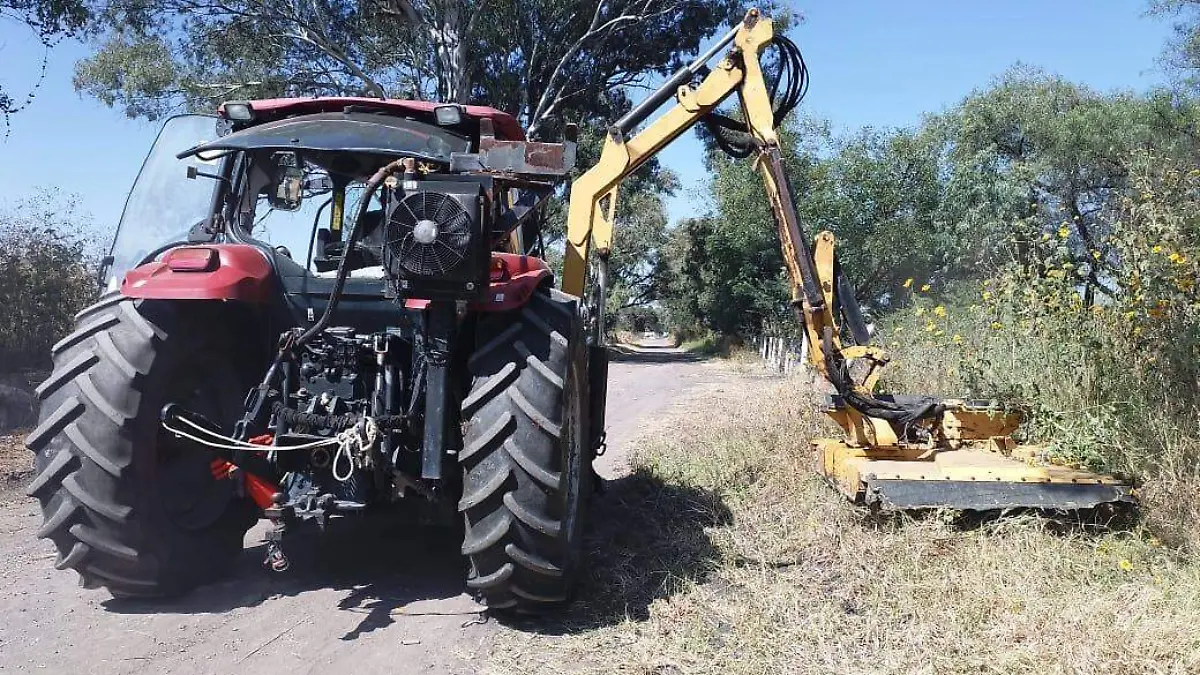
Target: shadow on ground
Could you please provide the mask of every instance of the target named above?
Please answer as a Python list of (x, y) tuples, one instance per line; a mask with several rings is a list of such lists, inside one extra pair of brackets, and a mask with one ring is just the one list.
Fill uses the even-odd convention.
[(609, 360), (616, 362), (649, 363), (665, 363), (696, 362), (706, 360), (703, 356), (669, 347), (632, 347), (624, 345), (610, 345), (609, 350)]
[[(294, 532), (285, 543), (293, 564), (285, 573), (271, 573), (262, 569), (263, 545), (245, 548), (226, 579), (200, 588), (180, 598), (165, 600), (108, 599), (103, 606), (110, 612), (128, 614), (205, 614), (258, 605), (269, 598), (295, 595), (321, 589), (344, 591), (336, 609), (363, 614), (361, 621), (341, 639), (351, 640), (393, 624), (398, 610), (415, 602), (459, 597), (464, 592), (465, 563), (459, 552), (460, 536), (454, 528), (416, 528), (411, 518), (391, 513), (371, 517), (338, 519), (324, 532)], [(667, 482), (643, 470), (608, 483), (592, 505), (592, 528), (586, 540), (589, 563), (575, 601), (563, 611), (532, 617), (497, 617), (514, 628), (548, 634), (570, 634), (631, 619), (647, 620), (651, 602), (679, 591), (682, 580), (703, 581), (716, 564), (719, 554), (706, 529), (730, 523), (732, 515), (717, 493)], [(463, 611), (464, 621), (477, 612)]]
[[(455, 528), (418, 528), (411, 517), (385, 512), (374, 516), (336, 519), (323, 534), (316, 531), (292, 532), (284, 544), (292, 562), (289, 570), (279, 573), (265, 571), (261, 564), (265, 552), (262, 544), (245, 548), (226, 578), (178, 598), (153, 600), (115, 599), (104, 602), (104, 608), (115, 613), (148, 614), (188, 614), (219, 613), (241, 607), (252, 607), (272, 597), (290, 596), (321, 589), (345, 591), (335, 608), (364, 615), (358, 625), (340, 639), (351, 640), (394, 623), (397, 610), (414, 602), (454, 598), (463, 594), (466, 568), (459, 551), (460, 539)], [(464, 610), (464, 620), (479, 612)]]
[(718, 494), (698, 488), (665, 482), (647, 471), (638, 468), (632, 475), (606, 482), (605, 491), (593, 504), (592, 529), (587, 538), (589, 565), (574, 602), (561, 613), (505, 620), (512, 628), (546, 634), (571, 634), (615, 624), (628, 619), (643, 621), (649, 618), (649, 607), (653, 601), (671, 596), (682, 588), (685, 580), (704, 581), (717, 564), (719, 553), (706, 528), (730, 524), (733, 516)]

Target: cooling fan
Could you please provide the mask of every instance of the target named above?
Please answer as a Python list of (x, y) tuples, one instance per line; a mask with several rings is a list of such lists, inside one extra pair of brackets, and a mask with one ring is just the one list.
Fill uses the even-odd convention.
[(473, 224), (470, 216), (457, 199), (447, 194), (428, 192), (416, 192), (401, 200), (390, 221), (385, 248), (391, 258), (410, 274), (426, 277), (443, 276), (453, 271), (465, 258), (471, 243)]
[(415, 298), (464, 297), (477, 294), (486, 283), (488, 252), (480, 220), (481, 193), (478, 184), (426, 181), (420, 191), (414, 191), (393, 200), (389, 206), (382, 253), (386, 274), (392, 279), (399, 294)]

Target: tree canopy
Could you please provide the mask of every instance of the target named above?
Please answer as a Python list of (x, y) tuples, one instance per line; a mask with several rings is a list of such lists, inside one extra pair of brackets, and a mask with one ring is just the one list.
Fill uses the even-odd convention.
[(590, 0), (582, 3), (557, 0), (325, 0), (317, 3), (286, 0), (113, 0), (102, 16), (102, 47), (77, 67), (75, 86), (132, 116), (154, 118), (183, 107), (206, 108), (221, 100), (291, 95), (359, 94), (488, 104), (515, 114), (534, 136), (549, 131), (555, 118), (582, 122), (610, 118), (626, 105), (626, 92), (650, 75), (670, 73), (712, 33), (739, 18), (740, 3), (729, 0)]
[[(0, 0), (0, 19), (13, 21), (26, 27), (34, 33), (47, 50), (63, 37), (76, 35), (87, 26), (93, 15), (93, 9), (90, 0)], [(15, 95), (0, 85), (0, 115), (7, 124), (12, 115), (25, 109), (32, 103), (35, 91), (41, 84), (46, 72), (46, 61), (44, 56), (38, 68), (35, 81), (27, 93)]]
[[(1029, 262), (1045, 235), (1060, 241), (1067, 272), (1083, 291), (1086, 303), (1097, 302), (1097, 294), (1112, 293), (1121, 256), (1109, 240), (1132, 188), (1132, 165), (1139, 153), (1151, 152), (1162, 160), (1194, 160), (1200, 150), (1200, 111), (1188, 95), (1167, 91), (1103, 94), (1033, 68), (1016, 66), (989, 85), (966, 96), (959, 104), (911, 129), (864, 129), (841, 135), (830, 134), (826, 125), (809, 120), (794, 122), (783, 138), (799, 215), (811, 235), (827, 229), (839, 238), (838, 254), (864, 307), (882, 312), (905, 302), (912, 280), (943, 287), (959, 280), (984, 278), (1012, 261)], [(711, 215), (683, 223), (674, 235), (672, 269), (672, 316), (681, 326), (752, 335), (774, 317), (787, 322), (776, 231), (758, 175), (748, 167), (716, 158), (711, 188), (714, 203)]]

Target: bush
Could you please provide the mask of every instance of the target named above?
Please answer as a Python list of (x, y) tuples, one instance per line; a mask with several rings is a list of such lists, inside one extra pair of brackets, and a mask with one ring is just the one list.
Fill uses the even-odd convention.
[(20, 203), (0, 215), (0, 306), (5, 307), (6, 319), (0, 323), (0, 372), (13, 372), (48, 366), (51, 346), (71, 328), (74, 313), (95, 295), (96, 285), (89, 268), (88, 244), (79, 233), (87, 229), (82, 222), (73, 202), (63, 200), (55, 194)]
[(1020, 440), (1046, 444), (1051, 456), (1064, 463), (1134, 475), (1146, 482), (1142, 497), (1153, 507), (1147, 511), (1200, 544), (1200, 503), (1192, 494), (1200, 478), (1196, 468), (1200, 445), (1194, 431), (1200, 421), (1200, 297), (1196, 288), (1200, 272), (1200, 171), (1185, 172), (1141, 156), (1134, 165), (1133, 189), (1122, 201), (1095, 249), (1080, 257), (1081, 242), (1072, 237), (1069, 222), (1047, 232), (1032, 219), (1014, 224), (1011, 243), (1012, 262), (991, 278), (937, 291), (918, 281), (911, 284), (912, 304), (884, 320), (880, 334), (896, 358), (883, 386), (908, 392), (997, 399), (1026, 413)]

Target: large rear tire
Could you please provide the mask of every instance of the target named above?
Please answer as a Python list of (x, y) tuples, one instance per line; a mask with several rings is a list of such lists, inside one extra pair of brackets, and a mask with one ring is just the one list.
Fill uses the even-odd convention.
[(160, 427), (159, 412), (167, 402), (178, 402), (224, 424), (236, 421), (246, 389), (245, 346), (237, 349), (231, 337), (234, 328), (220, 318), (220, 305), (202, 302), (184, 303), (130, 299), (111, 293), (76, 315), (77, 329), (54, 346), (54, 373), (36, 390), (41, 403), (39, 423), (26, 442), (34, 453), (37, 473), (26, 492), (40, 501), (46, 519), (37, 536), (52, 540), (59, 552), (56, 568), (77, 570), (85, 587), (107, 587), (114, 596), (166, 596), (180, 594), (219, 575), (242, 549), (243, 536), (256, 517), (248, 501), (234, 495), (233, 482), (213, 480), (208, 465), (212, 457), (203, 449), (177, 440)]
[(460, 505), (466, 528), (462, 552), (471, 560), (467, 585), (483, 597), (490, 608), (535, 611), (560, 605), (568, 601), (581, 565), (581, 539), (591, 484), (586, 443), (586, 362), (582, 327), (573, 298), (552, 289), (537, 292), (522, 310), (483, 316), (477, 326), (477, 346), (467, 365), (473, 378), (470, 392), (461, 405), (465, 425), (464, 446), (458, 457), (464, 473)]

